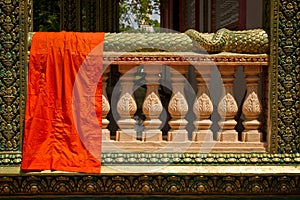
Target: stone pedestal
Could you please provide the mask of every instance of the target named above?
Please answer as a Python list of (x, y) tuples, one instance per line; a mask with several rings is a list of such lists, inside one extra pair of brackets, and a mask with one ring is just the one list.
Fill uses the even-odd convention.
[(213, 111), (213, 106), (210, 98), (208, 89), (209, 85), (211, 70), (212, 72), (212, 67), (210, 66), (195, 66), (195, 73), (197, 74), (196, 79), (198, 82), (197, 86), (198, 88), (197, 97), (194, 104), (193, 109), (194, 112), (197, 117), (197, 118), (194, 122), (195, 127), (196, 129), (193, 133), (193, 141), (212, 141), (213, 139), (213, 134), (210, 128), (212, 124), (212, 122), (209, 118)]
[(119, 65), (119, 70), (122, 75), (123, 75), (120, 80), (121, 81), (121, 93), (120, 98), (117, 104), (117, 112), (119, 113), (120, 117), (120, 118), (117, 122), (120, 129), (117, 133), (116, 138), (117, 141), (135, 141), (136, 139), (136, 132), (134, 129), (136, 122), (133, 118), (133, 116), (137, 110), (137, 106), (135, 101), (133, 97), (133, 86), (135, 78), (134, 73), (136, 72), (133, 70), (129, 70), (131, 69), (135, 67), (136, 66), (126, 65)]
[(162, 123), (159, 117), (161, 113), (163, 108), (162, 105), (158, 92), (159, 82), (160, 77), (157, 75), (160, 74), (162, 70), (162, 66), (160, 65), (147, 65), (143, 67), (146, 74), (147, 87), (147, 91), (145, 99), (143, 105), (143, 112), (146, 116), (146, 120), (144, 121), (144, 125), (145, 129), (143, 133), (143, 138), (141, 138), (145, 141), (162, 141), (162, 133), (160, 129), (160, 127)]
[(224, 90), (225, 93), (221, 99), (218, 106), (218, 111), (220, 115), (222, 118), (219, 124), (221, 131), (218, 133), (217, 140), (221, 142), (237, 142), (238, 140), (238, 134), (234, 129), (237, 123), (234, 119), (235, 115), (237, 114), (238, 108), (238, 107), (233, 94), (233, 87), (234, 75), (236, 71), (236, 66), (228, 66), (224, 65), (226, 66), (218, 66), (221, 76), (223, 82)]
[(110, 69), (108, 66), (106, 70), (103, 74), (102, 79), (102, 134), (105, 138), (102, 137), (102, 140), (110, 140), (110, 132), (107, 128), (109, 122), (106, 117), (110, 110), (110, 105), (107, 96), (106, 89), (107, 85), (106, 81), (108, 78), (107, 73), (109, 73)]
[(173, 65), (175, 66), (171, 66), (171, 68), (170, 73), (171, 71), (172, 89), (173, 93), (171, 99), (169, 103), (168, 110), (172, 118), (169, 122), (171, 129), (168, 133), (168, 140), (173, 141), (178, 141), (183, 142), (188, 140), (188, 132), (186, 129), (186, 127), (188, 123), (185, 117), (188, 111), (188, 106), (184, 93), (185, 77), (183, 76), (187, 73), (188, 69), (188, 66), (179, 66)]
[(262, 110), (260, 101), (258, 95), (258, 87), (259, 75), (261, 72), (261, 66), (244, 66), (244, 73), (246, 74), (247, 88), (247, 92), (245, 100), (243, 106), (242, 110), (245, 117), (245, 121), (243, 123), (245, 129), (242, 134), (242, 141), (247, 142), (261, 142), (262, 140), (262, 133), (258, 130), (261, 124), (258, 120), (259, 115), (261, 114), (261, 110)]

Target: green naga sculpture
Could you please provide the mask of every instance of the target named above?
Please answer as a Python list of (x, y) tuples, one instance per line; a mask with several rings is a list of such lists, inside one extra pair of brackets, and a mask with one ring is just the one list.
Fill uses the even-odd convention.
[[(263, 53), (267, 53), (269, 49), (269, 42), (267, 33), (263, 29), (258, 29), (239, 31), (231, 31), (227, 29), (221, 29), (214, 33), (201, 33), (191, 29), (183, 33), (160, 33), (138, 32), (107, 33), (105, 35), (104, 51), (109, 52), (155, 52), (159, 51), (172, 52), (178, 52), (217, 53), (224, 52), (256, 54)], [(31, 39), (34, 33), (29, 33), (28, 39), (31, 44)]]
[(104, 48), (105, 51), (121, 52), (135, 52), (139, 51), (144, 52), (166, 51), (171, 52), (195, 52), (202, 53), (200, 52), (217, 53), (223, 52), (242, 53), (267, 53), (269, 49), (269, 42), (267, 33), (261, 29), (238, 31), (231, 31), (227, 29), (221, 29), (214, 33), (200, 33), (194, 30), (189, 30), (184, 33), (156, 33), (136, 32), (110, 33), (106, 34)]

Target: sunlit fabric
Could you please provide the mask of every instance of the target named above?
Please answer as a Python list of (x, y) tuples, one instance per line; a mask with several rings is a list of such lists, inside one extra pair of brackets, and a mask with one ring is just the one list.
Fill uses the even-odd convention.
[[(30, 57), (28, 73), (28, 83), (24, 131), (23, 154), (21, 169), (25, 171), (57, 170), (62, 171), (94, 173), (100, 173), (101, 159), (101, 134), (102, 84), (101, 80), (102, 60), (102, 43), (104, 39), (104, 33), (78, 33), (70, 32), (48, 33), (37, 32), (33, 37), (30, 53)], [(88, 118), (87, 113), (92, 114), (94, 111), (96, 118), (96, 122)], [(94, 78), (90, 76), (90, 72), (85, 70), (94, 70), (94, 76), (99, 76)], [(92, 55), (97, 58), (93, 60), (87, 58)]]

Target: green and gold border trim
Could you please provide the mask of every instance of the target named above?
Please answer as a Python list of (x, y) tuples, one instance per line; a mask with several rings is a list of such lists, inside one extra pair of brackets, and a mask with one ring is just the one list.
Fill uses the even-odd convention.
[(238, 154), (234, 153), (220, 154), (206, 154), (186, 153), (182, 154), (170, 153), (163, 153), (159, 154), (151, 153), (128, 153), (124, 154), (120, 153), (111, 153), (109, 154), (102, 154), (102, 164), (114, 164), (118, 165), (123, 164), (140, 164), (149, 165), (162, 164), (185, 165), (189, 165), (193, 164), (198, 165), (209, 165), (213, 164), (226, 165), (232, 165), (259, 164), (263, 165), (272, 164), (280, 165), (293, 164), (300, 164), (300, 153), (292, 154), (282, 154), (252, 153)]
[[(279, 154), (257, 153), (245, 153), (241, 154), (231, 153), (216, 153), (208, 154), (186, 153), (143, 153), (103, 153), (102, 156), (102, 165), (137, 165), (135, 164), (144, 165), (170, 164), (175, 165), (209, 165), (213, 164), (222, 165), (270, 165), (276, 164), (277, 165), (300, 164), (300, 153), (290, 154)], [(10, 154), (0, 154), (0, 166), (17, 166), (21, 164), (22, 156), (20, 153)]]
[(278, 40), (279, 18), (279, 0), (271, 0), (271, 15), (270, 19), (271, 29), (270, 35), (271, 39), (269, 40), (270, 42), (270, 60), (269, 64), (270, 74), (270, 102), (269, 100), (270, 106), (270, 120), (269, 137), (269, 141), (270, 153), (277, 153), (278, 148), (277, 147), (277, 141), (278, 127), (277, 129), (278, 121), (278, 102), (277, 104), (278, 98), (278, 93), (277, 89), (278, 83), (277, 84), (278, 69), (277, 71), (278, 65)]
[[(207, 164), (212, 162), (218, 164), (246, 162), (244, 163), (263, 163), (267, 164), (276, 162), (289, 164), (298, 162), (298, 153), (300, 153), (300, 133), (299, 78), (300, 67), (298, 63), (299, 54), (299, 36), (300, 24), (298, 23), (300, 14), (299, 9), (299, 0), (295, 1), (281, 0), (272, 0), (270, 17), (271, 23), (270, 40), (271, 44), (269, 61), (270, 65), (269, 69), (270, 75), (270, 94), (269, 98), (270, 108), (270, 118), (268, 143), (269, 147), (266, 154), (213, 154), (197, 156), (197, 154), (181, 154), (180, 156), (171, 153), (162, 155), (158, 154), (141, 154), (148, 155), (141, 159), (135, 159), (141, 156), (140, 154), (122, 155), (125, 163), (130, 163), (127, 157), (133, 157), (133, 160), (140, 160), (150, 164), (156, 161), (161, 162), (162, 157), (167, 156), (171, 160), (175, 158), (181, 160), (176, 164), (189, 163), (197, 163), (197, 160), (201, 160), (201, 163)], [(16, 1), (1, 1), (0, 3), (2, 8), (0, 25), (1, 43), (1, 53), (3, 56), (0, 61), (0, 88), (1, 86), (0, 99), (1, 106), (0, 115), (0, 165), (18, 165), (21, 161), (22, 138), (26, 91), (27, 47), (27, 36), (28, 32), (32, 31), (32, 0), (20, 0)], [(120, 160), (116, 154), (103, 154), (103, 163), (118, 163), (117, 160)], [(139, 161), (135, 161), (131, 163), (136, 163)]]
[[(63, 172), (49, 173), (40, 172), (24, 174), (18, 170), (22, 157), (21, 152), (26, 90), (27, 48), (27, 33), (32, 30), (32, 0), (8, 0), (0, 2), (1, 9), (0, 18), (0, 43), (1, 47), (0, 72), (0, 191), (0, 197), (23, 197), (54, 196), (58, 197), (75, 196), (93, 197), (97, 196), (128, 195), (148, 197), (146, 195), (169, 196), (174, 196), (223, 195), (262, 195), (300, 195), (300, 171), (299, 167), (300, 157), (300, 99), (299, 75), (300, 69), (299, 60), (300, 0), (293, 1), (287, 0), (270, 0), (271, 5), (270, 22), (270, 81), (270, 103), (268, 143), (269, 147), (267, 153), (255, 153), (239, 154), (231, 153), (213, 154), (139, 153), (105, 153), (102, 157), (103, 170), (100, 175), (76, 174)], [(145, 167), (167, 166), (165, 171), (141, 173), (126, 173), (107, 169), (118, 166), (126, 168), (136, 166)]]
[(181, 197), (186, 195), (198, 197), (205, 195), (262, 195), (281, 195), (285, 197), (299, 194), (300, 185), (299, 182), (299, 176), (283, 175), (278, 175), (274, 174), (270, 175), (217, 175), (215, 174), (194, 176), (196, 175), (176, 174), (154, 174), (124, 175), (121, 174), (117, 175), (95, 175), (91, 176), (73, 175), (66, 175), (38, 176), (33, 175), (0, 177), (0, 197), (20, 196), (25, 197), (37, 197), (41, 196), (62, 197), (74, 196), (79, 197), (102, 197), (106, 195), (110, 197), (127, 195), (132, 196), (146, 197), (150, 195), (168, 196)]
[(295, 1), (282, 0), (273, 2), (273, 26), (272, 31), (273, 35), (272, 40), (274, 45), (272, 48), (271, 55), (274, 59), (270, 66), (273, 70), (273, 77), (271, 80), (272, 90), (272, 103), (274, 103), (271, 109), (273, 113), (272, 116), (272, 122), (271, 126), (273, 130), (271, 134), (273, 139), (271, 143), (273, 146), (271, 153), (295, 153), (300, 151), (300, 104), (299, 100), (300, 96), (300, 89), (299, 85), (300, 78), (299, 74), (300, 68), (299, 62), (300, 50), (299, 37), (300, 39), (300, 22), (299, 24), (300, 16), (300, 0)]

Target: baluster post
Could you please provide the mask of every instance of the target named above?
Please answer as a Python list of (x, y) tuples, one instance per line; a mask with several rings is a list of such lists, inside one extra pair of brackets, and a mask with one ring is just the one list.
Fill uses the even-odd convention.
[(221, 129), (218, 133), (217, 140), (223, 142), (237, 142), (238, 140), (238, 134), (235, 129), (235, 127), (237, 123), (234, 119), (235, 115), (237, 114), (238, 108), (233, 92), (234, 78), (235, 80), (234, 75), (238, 67), (234, 66), (228, 66), (224, 65), (222, 66), (218, 66), (219, 72), (220, 72), (224, 87), (225, 93), (221, 99), (218, 106), (218, 112), (222, 118), (223, 120), (219, 122), (219, 125)]
[(143, 103), (143, 112), (146, 116), (146, 120), (144, 122), (144, 126), (145, 128), (143, 136), (143, 140), (146, 141), (162, 141), (162, 132), (160, 129), (160, 127), (162, 123), (159, 117), (161, 113), (163, 108), (159, 95), (158, 91), (159, 85), (159, 81), (160, 77), (158, 76), (161, 72), (162, 70), (162, 66), (160, 65), (147, 65), (143, 67), (146, 74), (147, 87), (147, 91), (145, 99)]
[(210, 128), (212, 124), (210, 117), (213, 111), (213, 107), (209, 94), (208, 86), (209, 88), (210, 75), (212, 71), (212, 67), (210, 66), (205, 66), (203, 67), (199, 67), (194, 69), (196, 74), (197, 86), (198, 90), (196, 99), (193, 108), (193, 110), (197, 118), (194, 122), (195, 127), (196, 129), (193, 133), (193, 141), (213, 141), (213, 134)]
[(106, 91), (107, 87), (107, 83), (108, 75), (107, 75), (110, 71), (110, 67), (107, 67), (105, 71), (102, 76), (102, 134), (107, 138), (105, 139), (110, 140), (110, 132), (107, 128), (109, 122), (106, 117), (110, 110), (110, 104), (108, 100)]
[(120, 117), (120, 118), (117, 122), (118, 125), (120, 129), (117, 133), (116, 138), (117, 141), (135, 141), (136, 139), (136, 132), (134, 129), (136, 122), (133, 118), (133, 116), (137, 110), (137, 106), (133, 95), (133, 88), (135, 77), (134, 72), (135, 74), (134, 70), (130, 70), (136, 66), (128, 65), (119, 65), (118, 67), (119, 71), (122, 75), (120, 80), (121, 82), (121, 94), (117, 104), (117, 112), (119, 113)]
[(186, 65), (173, 65), (175, 66), (171, 66), (171, 68), (170, 73), (171, 71), (172, 91), (173, 93), (169, 103), (168, 110), (172, 118), (169, 122), (171, 129), (168, 133), (168, 141), (174, 141), (183, 142), (188, 140), (188, 132), (186, 129), (188, 122), (185, 118), (186, 113), (187, 115), (188, 109), (188, 104), (185, 97), (184, 90), (185, 81), (186, 79), (184, 75), (186, 74), (188, 70), (188, 66)]
[(244, 66), (244, 72), (246, 75), (247, 92), (245, 100), (242, 109), (243, 113), (245, 117), (245, 121), (243, 123), (245, 129), (242, 134), (242, 141), (245, 142), (261, 142), (262, 138), (262, 133), (258, 130), (261, 123), (258, 120), (259, 115), (260, 115), (262, 110), (260, 101), (258, 95), (259, 75), (261, 72), (261, 66)]

